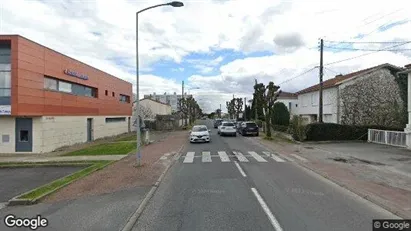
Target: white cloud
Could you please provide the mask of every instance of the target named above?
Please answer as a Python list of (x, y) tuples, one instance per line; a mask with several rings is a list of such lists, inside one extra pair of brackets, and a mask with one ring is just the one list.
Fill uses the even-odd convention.
[[(324, 37), (326, 46), (334, 46), (329, 41), (353, 40), (358, 34), (369, 34), (361, 41), (388, 41), (393, 40), (410, 41), (411, 35), (406, 32), (411, 30), (410, 22), (379, 33), (377, 28), (382, 25), (410, 19), (411, 10), (407, 1), (393, 0), (388, 6), (386, 2), (350, 1), (303, 1), (257, 0), (252, 3), (248, 0), (208, 1), (187, 0), (182, 8), (163, 7), (142, 13), (139, 17), (139, 49), (141, 69), (149, 73), (141, 76), (140, 88), (143, 93), (181, 91), (180, 83), (166, 77), (150, 74), (154, 64), (162, 60), (170, 60), (181, 64), (169, 69), (172, 72), (178, 70), (182, 76), (192, 67), (199, 72), (190, 77), (186, 85), (199, 86), (204, 90), (201, 96), (205, 105), (213, 110), (230, 97), (232, 93), (249, 97), (255, 77), (264, 82), (272, 81), (280, 83), (311, 67), (318, 65), (320, 55), (316, 49), (307, 49), (317, 46), (319, 37)], [(115, 2), (91, 0), (85, 1), (54, 1), (15, 0), (2, 2), (0, 30), (4, 34), (19, 34), (73, 57), (135, 84), (135, 75), (127, 72), (135, 68), (136, 30), (135, 11), (153, 4), (149, 1), (139, 1), (119, 0)], [(400, 66), (411, 62), (411, 51), (405, 52), (381, 52), (328, 66), (331, 70), (339, 72), (348, 72), (388, 62)], [(224, 55), (215, 59), (210, 58), (189, 62), (185, 57), (189, 54), (197, 53), (210, 54), (222, 49), (230, 49), (247, 54), (258, 51), (272, 52), (276, 54), (238, 59), (220, 66), (223, 61), (227, 59)], [(283, 90), (298, 90), (316, 82), (319, 74), (313, 71), (308, 74), (282, 85)], [(327, 48), (323, 58), (325, 63), (357, 56), (369, 52), (348, 50), (333, 54)], [(381, 46), (355, 44), (356, 49), (379, 49)], [(111, 60), (120, 58), (124, 64), (120, 65)], [(187, 61), (189, 66), (181, 66), (182, 61)], [(330, 77), (332, 72), (326, 70), (326, 74)], [(401, 48), (411, 48), (410, 44)]]

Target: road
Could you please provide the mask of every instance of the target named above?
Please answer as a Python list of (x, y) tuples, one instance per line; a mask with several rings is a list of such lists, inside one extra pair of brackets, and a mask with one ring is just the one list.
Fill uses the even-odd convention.
[[(268, 150), (254, 142), (252, 137), (220, 137), (212, 127), (212, 121), (208, 120), (203, 122), (212, 130), (212, 143), (196, 144), (190, 144), (187, 138), (187, 144), (180, 158), (171, 168), (132, 230), (188, 230), (311, 230), (316, 231), (341, 230), (372, 230), (372, 219), (391, 218), (397, 218), (392, 214), (382, 209), (297, 165), (296, 161), (307, 161), (296, 155), (294, 159), (273, 155), (276, 150)], [(194, 152), (194, 158), (190, 159), (190, 152)]]

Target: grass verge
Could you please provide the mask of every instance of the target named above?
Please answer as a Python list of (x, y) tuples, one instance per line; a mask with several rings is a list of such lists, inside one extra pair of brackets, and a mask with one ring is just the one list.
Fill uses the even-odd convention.
[(52, 182), (45, 185), (39, 187), (19, 196), (15, 199), (22, 199), (26, 200), (35, 201), (40, 199), (75, 181), (105, 167), (115, 161), (98, 161), (88, 167), (78, 171), (72, 174), (56, 180)]
[(123, 154), (123, 155), (127, 154), (133, 150), (136, 149), (136, 143), (134, 142), (119, 142), (117, 143), (107, 143), (93, 146), (83, 149), (71, 152), (64, 154), (64, 156), (77, 156), (98, 155), (112, 155), (119, 154), (119, 155)]
[(137, 137), (136, 135), (131, 135), (129, 136), (123, 137), (116, 140), (117, 141), (136, 141)]
[(273, 134), (273, 132), (271, 137), (267, 137), (266, 133), (262, 132), (259, 133), (264, 137), (263, 139), (275, 142), (282, 142), (291, 143), (295, 143), (295, 142), (287, 138), (277, 134)]

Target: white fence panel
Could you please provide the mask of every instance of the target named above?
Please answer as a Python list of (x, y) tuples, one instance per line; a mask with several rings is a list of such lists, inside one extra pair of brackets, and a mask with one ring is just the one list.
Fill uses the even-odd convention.
[(368, 142), (390, 145), (395, 146), (406, 147), (406, 134), (405, 132), (395, 131), (379, 130), (375, 129), (368, 129)]

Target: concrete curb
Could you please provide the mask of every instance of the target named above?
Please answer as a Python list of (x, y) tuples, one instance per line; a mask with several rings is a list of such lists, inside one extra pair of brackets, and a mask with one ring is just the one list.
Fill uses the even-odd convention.
[(131, 231), (133, 227), (136, 223), (138, 219), (141, 215), (147, 205), (149, 201), (153, 196), (164, 177), (173, 164), (178, 160), (181, 155), (181, 152), (184, 147), (184, 145), (182, 145), (178, 151), (177, 154), (171, 162), (162, 173), (152, 187), (136, 210), (130, 217), (127, 221), (125, 225), (121, 230), (124, 231)]
[[(302, 162), (296, 161), (292, 163), (294, 163), (298, 166), (299, 166), (317, 175), (326, 179), (332, 183), (337, 185), (362, 198), (374, 204), (375, 205), (380, 207), (404, 219), (405, 219), (411, 215), (409, 214), (405, 214), (407, 213), (393, 208), (385, 203), (380, 199), (376, 196), (362, 192), (361, 191), (347, 185), (334, 178), (329, 176), (327, 173), (323, 172), (311, 167), (304, 163)], [(262, 145), (270, 149), (273, 149), (266, 145), (260, 142)]]

